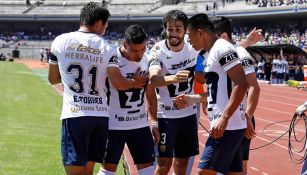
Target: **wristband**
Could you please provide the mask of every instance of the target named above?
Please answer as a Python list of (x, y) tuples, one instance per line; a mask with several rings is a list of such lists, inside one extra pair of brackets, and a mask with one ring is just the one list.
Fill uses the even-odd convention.
[(151, 124), (152, 128), (158, 128), (158, 122), (156, 121), (152, 121)]

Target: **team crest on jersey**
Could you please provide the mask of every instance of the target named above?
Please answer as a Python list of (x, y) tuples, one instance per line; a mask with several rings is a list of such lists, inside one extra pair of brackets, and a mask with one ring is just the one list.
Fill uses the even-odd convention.
[(166, 145), (160, 145), (159, 149), (160, 149), (161, 152), (165, 152), (166, 148)]

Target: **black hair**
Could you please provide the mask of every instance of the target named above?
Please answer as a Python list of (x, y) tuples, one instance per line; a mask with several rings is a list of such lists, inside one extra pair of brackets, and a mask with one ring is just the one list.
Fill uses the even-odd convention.
[(219, 36), (223, 33), (227, 33), (229, 38), (232, 39), (232, 28), (230, 19), (227, 18), (223, 16), (219, 16), (217, 17), (213, 17), (211, 20), (214, 26), (215, 33)]
[(97, 2), (89, 2), (81, 9), (80, 18), (80, 25), (83, 26), (93, 26), (97, 21), (102, 20), (103, 25), (104, 24), (107, 22), (109, 17), (111, 16), (109, 11)]
[(213, 24), (209, 19), (207, 15), (203, 13), (198, 13), (200, 14), (197, 14), (193, 16), (188, 20), (188, 25), (187, 23), (188, 28), (190, 28), (194, 30), (201, 29), (205, 29), (211, 31), (209, 32), (214, 32), (214, 28)]
[(187, 24), (188, 18), (186, 14), (182, 11), (178, 10), (172, 10), (170, 11), (164, 16), (162, 21), (163, 25), (163, 27), (165, 30), (167, 26), (167, 22), (172, 22), (177, 20), (183, 22), (184, 26), (184, 30), (185, 29), (187, 28)]
[(147, 38), (147, 36), (145, 32), (141, 26), (139, 25), (132, 25), (128, 27), (125, 31), (124, 38), (128, 45), (129, 44), (142, 44)]

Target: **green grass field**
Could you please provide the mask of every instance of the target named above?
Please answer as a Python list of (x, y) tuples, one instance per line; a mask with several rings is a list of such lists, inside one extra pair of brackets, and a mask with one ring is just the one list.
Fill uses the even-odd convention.
[[(0, 148), (0, 175), (60, 175), (65, 174), (62, 164), (60, 152), (60, 131), (61, 121), (59, 120), (62, 103), (62, 97), (55, 92), (46, 80), (47, 74), (47, 70), (30, 70), (22, 64), (10, 62), (0, 62)], [(116, 174), (123, 175), (123, 167), (120, 165)], [(98, 166), (94, 169), (97, 173)]]

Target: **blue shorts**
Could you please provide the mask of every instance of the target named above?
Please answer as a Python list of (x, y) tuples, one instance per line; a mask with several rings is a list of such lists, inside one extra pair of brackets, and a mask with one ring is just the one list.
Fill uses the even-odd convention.
[[(247, 139), (245, 136), (242, 141), (242, 151), (243, 159), (244, 161), (249, 159), (250, 146), (251, 140), (252, 139)], [(255, 122), (254, 115), (251, 119), (251, 120), (253, 124), (254, 130), (255, 128)]]
[(185, 158), (199, 154), (198, 142), (197, 119), (196, 114), (187, 117), (173, 119), (163, 118), (159, 118), (158, 121), (160, 133), (160, 140), (158, 149), (159, 153), (159, 157), (170, 157)]
[(105, 153), (108, 131), (108, 117), (77, 117), (75, 118), (69, 118), (62, 120), (62, 129), (61, 148), (63, 163), (64, 165), (85, 166), (87, 161), (91, 161), (95, 162), (102, 163)]
[(204, 151), (200, 159), (200, 164), (199, 162), (198, 168), (203, 169), (211, 169), (218, 172), (225, 174), (229, 172), (242, 172), (242, 150), (241, 145), (244, 134), (245, 128), (240, 130), (226, 130), (224, 133), (222, 138), (218, 139), (214, 139), (210, 136), (207, 141)]
[(145, 128), (141, 128), (129, 130), (110, 130), (109, 132), (107, 148), (106, 155), (104, 162), (109, 163), (118, 164), (121, 156), (122, 155), (125, 144), (126, 143), (133, 158), (135, 164), (143, 164), (150, 163), (154, 161), (154, 144), (152, 135), (149, 127), (143, 127)]

